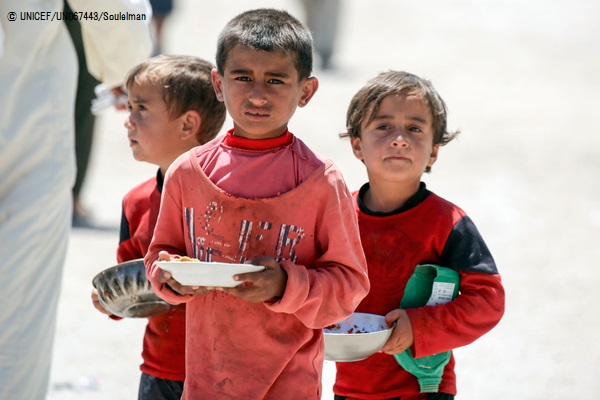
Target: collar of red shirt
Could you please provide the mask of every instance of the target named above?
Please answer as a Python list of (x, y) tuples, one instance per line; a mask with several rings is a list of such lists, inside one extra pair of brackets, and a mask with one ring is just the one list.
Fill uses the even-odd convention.
[(230, 146), (250, 150), (265, 150), (285, 146), (291, 143), (293, 139), (293, 135), (288, 130), (280, 136), (275, 138), (261, 139), (252, 139), (234, 136), (232, 128), (227, 133), (224, 139), (224, 144)]

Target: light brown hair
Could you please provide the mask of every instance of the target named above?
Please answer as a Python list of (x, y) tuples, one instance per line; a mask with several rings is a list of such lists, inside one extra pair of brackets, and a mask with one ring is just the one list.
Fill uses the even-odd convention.
[(433, 132), (433, 144), (445, 145), (458, 135), (459, 131), (447, 132), (447, 110), (444, 102), (432, 85), (430, 81), (409, 73), (401, 71), (389, 71), (380, 74), (371, 80), (354, 95), (347, 110), (346, 125), (347, 132), (340, 134), (340, 137), (360, 137), (361, 125), (370, 123), (374, 118), (383, 99), (390, 95), (398, 94), (405, 95), (415, 95), (423, 99), (427, 104), (432, 116)]
[(212, 85), (211, 72), (214, 67), (212, 63), (194, 56), (178, 55), (161, 55), (147, 59), (129, 71), (125, 81), (125, 86), (129, 89), (135, 83), (146, 82), (159, 88), (171, 118), (175, 119), (187, 111), (192, 110), (198, 112), (201, 117), (200, 129), (196, 134), (198, 141), (202, 144), (207, 142), (214, 138), (222, 128), (226, 115), (225, 105), (217, 99)]

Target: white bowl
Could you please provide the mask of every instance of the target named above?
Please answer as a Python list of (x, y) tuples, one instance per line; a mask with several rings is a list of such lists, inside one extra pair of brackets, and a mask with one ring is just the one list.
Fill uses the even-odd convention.
[(340, 362), (348, 362), (362, 360), (379, 351), (387, 341), (392, 333), (393, 327), (387, 327), (384, 316), (372, 314), (355, 312), (351, 316), (340, 322), (327, 327), (323, 330), (324, 334), (325, 348), (325, 360)]
[(158, 267), (171, 273), (173, 278), (182, 285), (189, 286), (222, 287), (234, 287), (240, 285), (241, 282), (233, 280), (233, 275), (245, 273), (261, 271), (265, 268), (264, 266), (248, 264), (241, 264), (213, 262), (175, 261), (157, 261)]
[(144, 318), (156, 316), (164, 313), (170, 310), (174, 307), (158, 297), (153, 290), (150, 283), (147, 279), (143, 259), (135, 259), (109, 268), (101, 272), (94, 277), (92, 281), (93, 286), (97, 289), (99, 301), (103, 307), (114, 315), (121, 317), (138, 318)]

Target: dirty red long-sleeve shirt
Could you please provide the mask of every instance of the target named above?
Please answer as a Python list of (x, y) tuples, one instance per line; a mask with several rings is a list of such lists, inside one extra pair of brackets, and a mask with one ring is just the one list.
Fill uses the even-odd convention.
[[(258, 141), (234, 137), (231, 132), (183, 155), (171, 165), (166, 175), (160, 212), (153, 240), (145, 260), (148, 275), (156, 292), (169, 303), (187, 303), (186, 380), (183, 399), (209, 398), (320, 399), (323, 358), (322, 328), (343, 319), (352, 313), (369, 288), (364, 255), (360, 242), (356, 215), (351, 197), (339, 171), (331, 162), (321, 161), (298, 139), (288, 132), (279, 138)], [(180, 296), (158, 281), (159, 269), (155, 264), (159, 252), (164, 250), (173, 255), (185, 255), (208, 261), (242, 262), (260, 256), (272, 256), (278, 260), (288, 277), (284, 295), (276, 301), (254, 304), (220, 291), (205, 295)]]

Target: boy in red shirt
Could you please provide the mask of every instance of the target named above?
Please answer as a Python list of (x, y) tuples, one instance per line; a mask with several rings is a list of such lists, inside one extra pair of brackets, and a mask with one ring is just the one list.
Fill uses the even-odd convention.
[[(165, 188), (155, 234), (145, 260), (148, 277), (158, 295), (172, 304), (187, 303), (186, 376), (183, 399), (242, 399), (318, 399), (321, 395), (321, 380), (324, 355), (322, 328), (348, 317), (366, 294), (369, 286), (352, 198), (338, 169), (329, 161), (321, 160), (299, 139), (288, 131), (288, 122), (297, 108), (307, 105), (318, 88), (318, 80), (312, 76), (312, 40), (310, 34), (298, 20), (284, 11), (260, 9), (241, 13), (227, 24), (218, 40), (217, 69), (213, 71), (213, 83), (218, 98), (225, 102), (234, 126), (227, 134), (183, 155), (174, 162), (165, 179)], [(242, 285), (234, 288), (184, 287), (156, 265), (157, 259), (167, 260), (177, 256), (187, 256), (206, 261), (241, 263), (248, 261), (265, 267), (264, 271), (235, 275)]]
[[(126, 79), (129, 115), (125, 123), (134, 159), (158, 165), (159, 169), (156, 176), (140, 184), (127, 193), (123, 200), (123, 209), (117, 258), (119, 263), (144, 257), (150, 244), (156, 223), (163, 184), (163, 177), (171, 163), (181, 154), (214, 138), (219, 132), (225, 120), (225, 106), (215, 96), (211, 80), (212, 64), (196, 57), (161, 55), (147, 60), (132, 69)], [(181, 304), (164, 314), (149, 318), (144, 337), (141, 368), (142, 374), (138, 396), (138, 400), (180, 400), (185, 376), (185, 304)], [(109, 313), (99, 304), (97, 292), (93, 290), (92, 297), (95, 307), (103, 313)]]
[[(367, 260), (371, 290), (355, 311), (385, 315), (389, 325), (396, 324), (391, 336), (380, 352), (362, 361), (336, 364), (335, 400), (354, 399), (450, 400), (454, 398), (456, 387), (453, 356), (444, 368), (438, 393), (422, 393), (416, 377), (402, 368), (393, 356), (409, 349), (415, 358), (434, 355), (471, 343), (496, 325), (504, 313), (504, 290), (494, 260), (473, 222), (460, 208), (429, 191), (421, 180), (422, 172), (429, 172), (437, 159), (439, 148), (453, 139), (459, 132), (447, 132), (447, 116), (445, 104), (429, 82), (409, 73), (390, 71), (371, 80), (352, 99), (347, 114), (347, 133), (341, 137), (350, 137), (353, 153), (366, 166), (369, 181), (357, 192), (353, 193), (362, 242)], [(418, 264), (432, 264), (456, 270), (460, 274), (459, 296), (448, 303), (409, 309), (399, 309), (406, 285)]]

